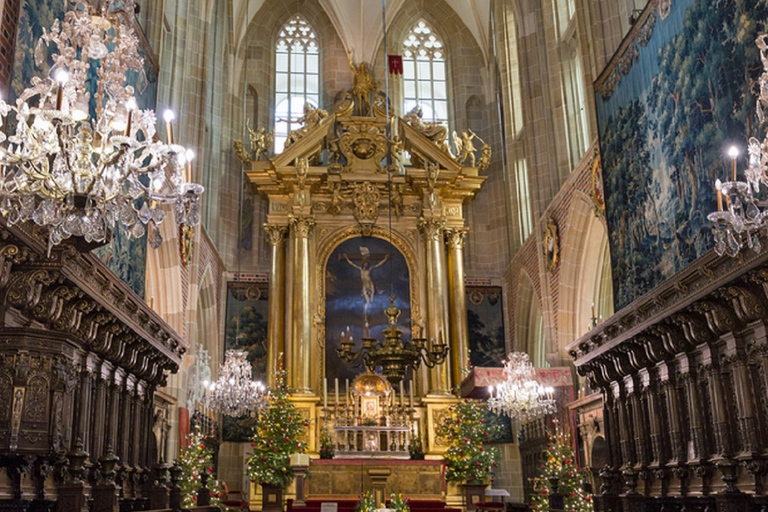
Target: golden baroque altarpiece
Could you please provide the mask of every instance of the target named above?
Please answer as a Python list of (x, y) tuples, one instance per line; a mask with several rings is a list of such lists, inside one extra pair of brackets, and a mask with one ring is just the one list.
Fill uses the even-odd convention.
[[(484, 144), (477, 166), (470, 167), (458, 162), (475, 163), (467, 154), (476, 151), (470, 142), (466, 148), (456, 147), (457, 157), (448, 149), (447, 126), (425, 122), (416, 109), (401, 118), (387, 113), (385, 95), (371, 91), (369, 106), (360, 106), (350, 92), (342, 93), (329, 114), (319, 109), (306, 109), (304, 127), (291, 135), (284, 151), (270, 159), (261, 148), (265, 138), (252, 138), (253, 160), (238, 140), (234, 146), (246, 166), (246, 174), (254, 189), (269, 201), (265, 229), (271, 251), (268, 351), (268, 367), (273, 367), (279, 354), (284, 354), (299, 408), (306, 409), (306, 416), (315, 419), (309, 440), (311, 448), (316, 449), (320, 430), (333, 428), (339, 405), (332, 394), (330, 412), (325, 418), (322, 410), (323, 380), (326, 376), (326, 345), (325, 272), (331, 252), (341, 243), (355, 237), (376, 237), (390, 242), (405, 257), (410, 277), (410, 324), (427, 339), (443, 336), (450, 349), (447, 362), (430, 369), (422, 367), (415, 376), (417, 419), (425, 436), (427, 454), (441, 454), (444, 448), (431, 427), (455, 400), (450, 389), (460, 384), (468, 358), (468, 337), (463, 264), (463, 248), (467, 230), (463, 206), (479, 191), (486, 178), (480, 174), (488, 167), (491, 148)], [(461, 145), (461, 138), (454, 134), (454, 141)], [(265, 135), (264, 130), (250, 132)]]

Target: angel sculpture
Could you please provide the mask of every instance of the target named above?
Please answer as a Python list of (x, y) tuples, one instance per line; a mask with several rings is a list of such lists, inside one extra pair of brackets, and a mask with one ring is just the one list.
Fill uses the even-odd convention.
[(262, 154), (266, 160), (269, 160), (268, 151), (274, 144), (274, 131), (267, 132), (263, 126), (256, 131), (253, 130), (250, 126), (246, 125), (248, 131), (250, 135), (250, 142), (251, 150), (254, 155), (254, 161), (258, 161)]
[(475, 167), (475, 156), (474, 154), (476, 150), (472, 141), (475, 138), (480, 138), (471, 130), (461, 132), (461, 136), (457, 135), (456, 131), (453, 131), (453, 139), (457, 154), (456, 159), (458, 163), (463, 165), (466, 160), (470, 159), (470, 167)]

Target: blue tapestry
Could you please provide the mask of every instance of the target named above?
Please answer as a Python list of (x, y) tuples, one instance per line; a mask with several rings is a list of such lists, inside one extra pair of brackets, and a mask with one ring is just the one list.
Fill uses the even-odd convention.
[(326, 365), (326, 376), (331, 383), (337, 377), (343, 390), (346, 378), (351, 380), (364, 369), (363, 365), (351, 367), (341, 361), (336, 351), (340, 345), (341, 335), (348, 328), (355, 342), (356, 349), (360, 347), (366, 316), (370, 327), (370, 337), (383, 340), (382, 330), (387, 327), (388, 320), (384, 313), (389, 306), (389, 296), (394, 293), (396, 307), (401, 310), (398, 323), (405, 339), (411, 339), (409, 273), (408, 266), (402, 254), (386, 240), (370, 237), (357, 237), (343, 242), (336, 247), (329, 257), (326, 268)]
[(652, 0), (617, 55), (595, 83), (597, 113), (603, 166), (606, 209), (612, 269), (615, 307), (617, 311), (660, 284), (709, 251), (714, 245), (707, 213), (716, 209), (714, 183), (717, 178), (725, 180), (729, 163), (725, 154), (729, 145), (736, 145), (741, 150), (740, 169), (746, 165), (746, 141), (759, 133), (754, 110), (754, 87), (761, 70), (758, 50), (753, 41), (766, 29), (768, 6), (764, 0)]
[[(225, 349), (233, 349), (245, 350), (248, 354), (248, 359), (253, 366), (253, 378), (264, 383), (267, 375), (267, 349), (268, 287), (267, 283), (256, 283), (228, 282), (227, 287)], [(224, 441), (242, 442), (249, 440), (251, 434), (252, 420), (247, 414), (239, 418), (224, 417), (222, 433)]]
[[(26, 87), (30, 86), (32, 77), (48, 73), (49, 65), (44, 63), (44, 69), (39, 69), (34, 63), (34, 49), (44, 29), (48, 30), (56, 19), (63, 19), (65, 2), (58, 0), (46, 0), (34, 2), (23, 2), (18, 25), (10, 97), (9, 102), (14, 102)], [(139, 239), (129, 238), (119, 229), (114, 232), (110, 243), (93, 252), (123, 281), (138, 295), (143, 298), (145, 292), (146, 236)], [(156, 107), (158, 70), (150, 57), (151, 49), (145, 46), (146, 42), (140, 33), (139, 38), (143, 44), (139, 46), (139, 51), (144, 60), (145, 78), (134, 72), (128, 73), (127, 82), (134, 85), (137, 104), (142, 109), (150, 108)], [(90, 109), (95, 110), (94, 91), (91, 91), (92, 104)], [(92, 73), (96, 74), (96, 69), (92, 66)], [(95, 85), (95, 79), (91, 83)]]

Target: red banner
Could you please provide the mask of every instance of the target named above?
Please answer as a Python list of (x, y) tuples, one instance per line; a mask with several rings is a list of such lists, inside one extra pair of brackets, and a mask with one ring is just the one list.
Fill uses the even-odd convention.
[(390, 74), (394, 74), (403, 75), (403, 63), (401, 55), (388, 55), (388, 68)]

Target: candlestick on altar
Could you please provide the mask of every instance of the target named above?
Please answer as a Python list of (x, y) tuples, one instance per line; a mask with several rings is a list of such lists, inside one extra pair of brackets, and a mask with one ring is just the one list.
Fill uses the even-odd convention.
[(404, 402), (404, 384), (402, 380), (401, 380), (399, 384), (400, 388), (400, 406), (401, 410), (404, 410), (405, 403)]
[(339, 399), (339, 382), (338, 378), (335, 378), (335, 401), (337, 408), (340, 404)]
[(327, 402), (327, 391), (328, 393), (327, 384), (327, 378), (326, 376), (323, 380), (323, 388), (324, 408), (324, 413), (326, 417), (326, 422), (327, 420), (328, 411)]

